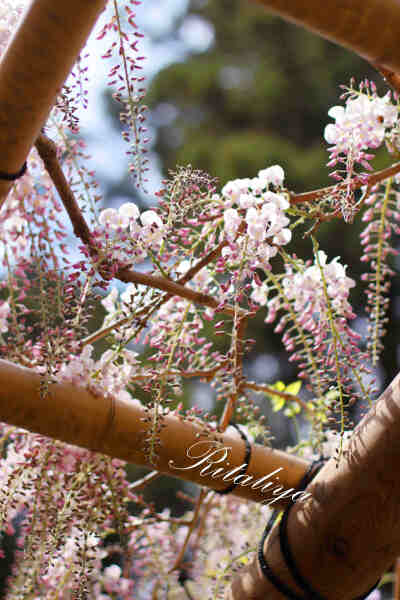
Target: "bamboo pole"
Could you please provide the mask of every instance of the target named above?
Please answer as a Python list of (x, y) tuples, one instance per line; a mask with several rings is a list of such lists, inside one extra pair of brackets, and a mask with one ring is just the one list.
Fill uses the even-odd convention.
[(349, 1), (339, 0), (284, 0), (258, 0), (270, 11), (278, 14), (287, 20), (302, 26), (357, 53), (370, 62), (383, 66), (393, 71), (400, 73), (400, 52), (398, 38), (398, 32), (400, 28), (400, 2), (396, 0), (353, 0)]
[[(0, 171), (12, 174), (19, 171), (46, 120), (61, 87), (67, 77), (100, 13), (104, 8), (106, 0), (32, 0), (2, 57), (0, 67)], [(0, 181), (0, 205), (4, 200), (12, 184), (5, 181)]]
[[(149, 462), (144, 448), (146, 435), (152, 424), (145, 420), (152, 416), (138, 402), (107, 398), (96, 395), (83, 388), (64, 383), (50, 384), (46, 394), (40, 394), (41, 375), (29, 369), (0, 359), (0, 421), (136, 464), (155, 468)], [(204, 434), (205, 425), (198, 421), (189, 422), (171, 413), (162, 418), (162, 427), (159, 436), (161, 444), (156, 469), (163, 473), (218, 490), (224, 490), (233, 482), (221, 479), (231, 470), (244, 464), (245, 444), (237, 432), (230, 427), (224, 433)], [(244, 469), (236, 471), (230, 478), (243, 474), (233, 494), (258, 502), (283, 497), (278, 501), (274, 501), (271, 506), (283, 506), (290, 497), (285, 491), (296, 488), (308, 466), (307, 461), (293, 455), (259, 445), (253, 444), (250, 463), (246, 472), (252, 479), (245, 480)], [(266, 486), (270, 481), (274, 485)]]
[[(337, 467), (334, 459), (330, 460), (307, 488), (312, 496), (293, 507), (288, 520), (288, 536), (293, 556), (301, 573), (316, 591), (327, 600), (351, 600), (368, 591), (400, 553), (400, 479), (398, 475), (398, 466), (400, 462), (400, 373), (359, 424), (345, 447), (345, 455)], [(283, 596), (263, 576), (258, 565), (259, 561), (255, 560), (237, 575), (225, 597), (230, 600), (282, 600)], [(276, 527), (267, 539), (264, 548), (264, 555), (276, 575), (300, 595), (304, 595), (293, 581), (281, 555)]]

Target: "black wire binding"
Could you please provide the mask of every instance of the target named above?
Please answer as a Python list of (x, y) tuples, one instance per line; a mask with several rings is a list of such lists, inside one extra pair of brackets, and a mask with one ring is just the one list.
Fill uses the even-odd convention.
[(26, 161), (25, 161), (22, 167), (17, 173), (11, 174), (3, 172), (0, 171), (0, 180), (10, 181), (14, 181), (16, 180), (25, 174), (27, 169), (27, 165)]
[[(245, 456), (244, 460), (246, 467), (245, 471), (240, 474), (245, 474), (249, 466), (251, 458), (251, 445), (249, 441), (246, 436), (237, 424), (231, 422), (230, 425), (234, 427), (237, 430), (245, 444)], [(221, 495), (225, 495), (232, 492), (236, 488), (238, 484), (237, 483), (233, 483), (224, 490), (215, 490), (215, 492)]]
[[(295, 502), (291, 500), (283, 515), (279, 525), (279, 536), (281, 553), (293, 578), (302, 590), (306, 592), (306, 597), (300, 596), (293, 591), (273, 573), (264, 556), (264, 545), (266, 538), (270, 531), (275, 520), (278, 511), (275, 511), (266, 526), (259, 547), (258, 555), (260, 567), (265, 577), (284, 595), (291, 600), (325, 600), (323, 596), (316, 592), (301, 574), (296, 564), (288, 542), (287, 525), (290, 511)], [(312, 463), (298, 486), (298, 492), (304, 489), (318, 472), (327, 459), (322, 458)], [(365, 594), (356, 598), (355, 600), (364, 600), (378, 585), (380, 578), (374, 586)]]

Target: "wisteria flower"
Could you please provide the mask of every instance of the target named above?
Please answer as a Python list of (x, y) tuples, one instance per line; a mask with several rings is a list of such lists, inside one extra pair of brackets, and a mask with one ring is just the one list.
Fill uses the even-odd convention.
[(371, 148), (377, 148), (382, 144), (387, 129), (395, 125), (398, 114), (397, 107), (391, 103), (389, 94), (382, 98), (375, 96), (369, 97), (365, 94), (360, 94), (356, 98), (350, 97), (347, 101), (345, 107), (335, 106), (329, 110), (328, 115), (334, 119), (336, 123), (327, 125), (324, 132), (325, 141), (335, 146), (330, 150), (334, 156), (344, 153), (352, 152), (354, 160), (361, 160), (363, 156), (361, 151)]
[(348, 300), (349, 291), (355, 284), (354, 280), (346, 276), (346, 267), (340, 264), (338, 256), (330, 263), (327, 262), (327, 255), (322, 251), (318, 251), (318, 256), (319, 266), (316, 261), (302, 272), (292, 272), (285, 277), (282, 284), (285, 290), (285, 294), (289, 299), (293, 299), (296, 311), (305, 315), (309, 315), (311, 319), (310, 324), (312, 328), (312, 316), (316, 313), (320, 315), (325, 313), (326, 309), (326, 299), (324, 291), (324, 284), (322, 279), (321, 268), (323, 273), (327, 288), (327, 292), (331, 300), (333, 306), (338, 313), (348, 318), (352, 318), (354, 316)]
[(0, 306), (0, 333), (4, 333), (8, 331), (8, 318), (11, 312), (10, 306), (8, 302), (3, 302)]
[(269, 167), (258, 172), (258, 177), (264, 181), (267, 186), (271, 184), (277, 187), (281, 187), (283, 185), (284, 177), (284, 171), (281, 166), (277, 165), (272, 165), (274, 166)]

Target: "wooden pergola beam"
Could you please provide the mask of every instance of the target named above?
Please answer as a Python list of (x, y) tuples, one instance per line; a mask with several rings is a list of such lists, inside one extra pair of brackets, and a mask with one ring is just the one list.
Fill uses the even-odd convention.
[(244, 442), (236, 430), (229, 428), (223, 433), (205, 434), (206, 426), (200, 420), (188, 421), (172, 413), (163, 416), (160, 422), (162, 426), (159, 436), (160, 445), (157, 464), (150, 464), (145, 446), (145, 440), (151, 428), (151, 412), (147, 412), (139, 402), (106, 397), (94, 394), (84, 388), (65, 383), (50, 384), (45, 394), (40, 394), (42, 376), (32, 370), (0, 359), (0, 421), (37, 433), (133, 463), (155, 469), (162, 473), (197, 483), (215, 490), (224, 490), (231, 484), (234, 477), (245, 473), (253, 479), (240, 478), (233, 493), (237, 496), (259, 502), (274, 500), (271, 506), (285, 506), (290, 496), (283, 491), (297, 487), (308, 467), (308, 462), (294, 455), (255, 444), (251, 448), (251, 458), (248, 468), (236, 471), (225, 481), (221, 478), (228, 475), (229, 471), (244, 464), (246, 450)]
[[(352, 600), (368, 591), (400, 554), (400, 479), (398, 475), (400, 460), (400, 373), (357, 426), (345, 447), (345, 454), (338, 465), (334, 458), (330, 459), (307, 489), (311, 496), (293, 507), (288, 520), (288, 535), (291, 548), (300, 572), (325, 600)], [(239, 573), (225, 597), (229, 600), (281, 600), (285, 598), (263, 575), (256, 559)], [(281, 555), (276, 527), (267, 539), (264, 548), (264, 554), (275, 574), (301, 596), (305, 594), (295, 584)]]

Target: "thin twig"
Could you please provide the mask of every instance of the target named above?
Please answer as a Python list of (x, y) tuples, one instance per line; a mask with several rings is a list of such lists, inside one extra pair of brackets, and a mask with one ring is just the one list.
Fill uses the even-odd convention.
[(179, 284), (183, 285), (192, 279), (200, 270), (206, 266), (220, 255), (222, 250), (228, 243), (226, 240), (221, 242), (218, 246), (201, 259), (178, 280)]
[(200, 540), (203, 534), (205, 527), (206, 518), (210, 510), (213, 506), (215, 501), (215, 494), (211, 494), (210, 499), (204, 503), (202, 513), (199, 519), (199, 524), (196, 533), (196, 537), (191, 547), (192, 553), (194, 557), (200, 545)]
[(123, 282), (147, 285), (147, 286), (167, 292), (172, 296), (176, 295), (186, 299), (211, 308), (217, 308), (219, 304), (216, 299), (204, 293), (198, 292), (195, 291), (171, 280), (164, 277), (150, 275), (127, 269), (121, 269), (116, 272), (115, 277), (116, 278)]
[(294, 401), (298, 403), (305, 411), (312, 413), (313, 409), (310, 407), (298, 396), (280, 391), (277, 390), (271, 386), (253, 383), (253, 382), (244, 381), (241, 385), (242, 388), (250, 389), (255, 391), (277, 396), (289, 401)]
[(129, 487), (129, 491), (135, 491), (144, 487), (156, 479), (161, 476), (161, 472), (153, 470), (142, 478), (132, 483)]
[(171, 573), (176, 570), (179, 569), (184, 557), (185, 552), (191, 536), (196, 526), (199, 516), (200, 509), (204, 500), (209, 493), (209, 490), (201, 489), (199, 495), (197, 499), (194, 513), (193, 517), (192, 522), (189, 528), (184, 541), (177, 557), (172, 568), (168, 571)]
[[(209, 380), (221, 369), (225, 367), (230, 361), (226, 360), (219, 363), (211, 369), (205, 370), (182, 371), (174, 370), (169, 370), (163, 373), (168, 376), (180, 376), (184, 378), (199, 378)], [(136, 375), (129, 380), (132, 381), (140, 381), (147, 380), (151, 378), (151, 374), (145, 373), (147, 374), (142, 374)], [(157, 377), (161, 376), (158, 372)]]
[(90, 230), (83, 216), (79, 206), (64, 174), (57, 157), (57, 145), (48, 137), (42, 133), (37, 138), (35, 145), (48, 173), (50, 176), (58, 192), (71, 221), (75, 235), (97, 256), (97, 252), (92, 246)]
[[(342, 183), (307, 192), (297, 194), (289, 193), (289, 200), (291, 204), (296, 204), (314, 201), (315, 200), (320, 200), (322, 197), (331, 195), (347, 187), (348, 183)], [(365, 185), (372, 186), (400, 172), (400, 161), (391, 166), (367, 176), (363, 182), (358, 182), (354, 187), (355, 190)]]
[(224, 432), (233, 418), (235, 408), (241, 388), (243, 373), (243, 341), (247, 324), (247, 316), (235, 316), (233, 346), (234, 365), (233, 374), (233, 378), (234, 388), (233, 392), (226, 401), (223, 412), (220, 419), (218, 427), (218, 432)]

